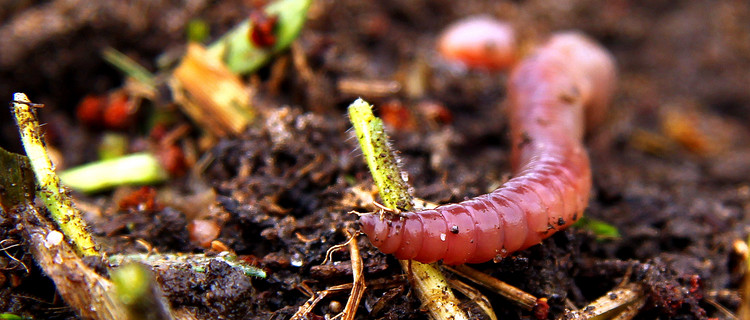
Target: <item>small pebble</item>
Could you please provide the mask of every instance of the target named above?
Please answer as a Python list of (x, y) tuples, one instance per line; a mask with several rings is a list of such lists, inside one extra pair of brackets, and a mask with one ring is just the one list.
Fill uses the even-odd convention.
[(189, 223), (187, 227), (189, 234), (190, 240), (204, 248), (211, 248), (211, 243), (219, 236), (221, 229), (217, 223), (213, 221), (209, 220), (194, 220)]

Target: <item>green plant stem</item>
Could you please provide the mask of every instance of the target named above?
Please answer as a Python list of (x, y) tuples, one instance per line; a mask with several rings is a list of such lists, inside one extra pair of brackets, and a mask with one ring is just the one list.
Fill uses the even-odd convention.
[[(388, 144), (388, 138), (383, 128), (382, 120), (373, 115), (371, 106), (362, 99), (358, 99), (349, 106), (349, 115), (368, 166), (375, 182), (378, 187), (385, 206), (392, 209), (413, 210), (413, 200), (409, 191), (409, 187), (402, 177), (397, 158)], [(459, 307), (459, 303), (436, 264), (425, 264), (415, 261), (400, 260), (403, 269), (413, 275), (413, 284), (423, 305), (434, 319), (456, 320), (469, 318)]]
[(114, 266), (132, 263), (141, 263), (155, 268), (159, 267), (164, 268), (183, 268), (188, 267), (197, 272), (203, 272), (212, 261), (217, 260), (221, 261), (251, 277), (266, 278), (267, 274), (263, 269), (250, 265), (244, 262), (235, 255), (223, 252), (217, 255), (193, 254), (180, 254), (168, 253), (156, 254), (152, 253), (146, 254), (138, 254), (122, 255), (116, 254), (109, 256), (109, 263)]
[(145, 68), (123, 53), (111, 47), (106, 47), (101, 52), (103, 59), (118, 69), (126, 75), (142, 83), (152, 89), (156, 88), (155, 87), (154, 75)]
[(40, 132), (41, 130), (30, 101), (24, 93), (14, 93), (12, 107), (24, 147), (34, 172), (39, 189), (37, 195), (43, 200), (51, 215), (65, 236), (69, 238), (78, 254), (90, 256), (99, 254), (92, 236), (87, 230), (87, 226), (80, 213), (73, 205), (72, 201), (60, 184), (60, 180), (55, 173)]
[(397, 159), (388, 144), (387, 136), (383, 128), (382, 120), (374, 116), (370, 105), (362, 99), (358, 99), (349, 106), (348, 112), (366, 161), (374, 180), (380, 191), (380, 195), (386, 207), (399, 210), (413, 210), (413, 203), (408, 184), (402, 178)]
[(88, 193), (100, 191), (122, 185), (146, 185), (159, 183), (164, 181), (168, 178), (168, 174), (156, 157), (152, 154), (143, 152), (132, 154), (113, 159), (99, 161), (66, 170), (61, 173), (60, 177), (65, 184), (75, 190)]
[(124, 305), (128, 315), (128, 320), (168, 320), (172, 319), (167, 304), (152, 275), (150, 270), (145, 266), (138, 263), (129, 263), (116, 268), (111, 273), (111, 278), (114, 285), (116, 294), (118, 299)]

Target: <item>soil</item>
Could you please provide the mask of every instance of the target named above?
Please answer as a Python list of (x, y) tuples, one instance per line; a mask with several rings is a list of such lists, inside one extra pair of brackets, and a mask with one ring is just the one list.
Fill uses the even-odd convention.
[[(139, 239), (160, 252), (208, 252), (187, 231), (193, 219), (210, 220), (221, 226), (218, 241), (267, 272), (267, 278), (250, 278), (221, 263), (211, 263), (203, 273), (179, 268), (160, 271), (158, 278), (171, 305), (209, 319), (289, 319), (313, 292), (352, 282), (348, 250), (333, 252), (334, 263), (322, 264), (328, 249), (347, 240), (344, 229), (356, 230), (356, 216), (348, 212), (375, 210), (363, 195), (372, 190), (372, 181), (350, 131), (345, 107), (359, 95), (377, 106), (417, 197), (444, 204), (490, 191), (509, 177), (507, 123), (503, 115), (506, 75), (462, 70), (441, 61), (434, 50), (435, 38), (447, 24), (468, 15), (487, 14), (510, 21), (519, 28), (526, 49), (556, 30), (578, 29), (600, 41), (617, 59), (621, 78), (606, 124), (589, 132), (587, 143), (592, 161), (594, 189), (586, 216), (616, 226), (620, 236), (605, 239), (588, 228), (572, 228), (506, 259), (472, 266), (550, 302), (550, 318), (558, 317), (568, 303), (580, 308), (626, 280), (644, 285), (648, 300), (638, 318), (726, 318), (739, 307), (743, 257), (737, 246), (750, 232), (750, 11), (748, 1), (511, 1), (320, 1), (313, 3), (306, 26), (292, 51), (281, 55), (248, 80), (260, 118), (240, 136), (200, 144), (201, 132), (193, 126), (181, 146), (193, 146), (186, 163), (209, 158), (208, 164), (156, 187), (155, 203), (138, 198), (135, 205), (121, 205), (134, 188), (92, 195), (74, 194), (108, 254), (143, 252)], [(79, 123), (74, 108), (86, 94), (104, 93), (122, 85), (122, 76), (99, 58), (102, 47), (113, 46), (155, 71), (157, 55), (184, 49), (184, 26), (191, 17), (205, 19), (216, 37), (249, 14), (260, 1), (132, 1), (122, 6), (119, 1), (58, 0), (49, 2), (19, 1), (0, 4), (0, 96), (9, 100), (13, 91), (25, 91), (33, 101), (47, 105), (39, 114), (45, 122), (50, 146), (60, 153), (59, 169), (95, 160), (93, 148), (106, 130)], [(55, 292), (54, 287), (34, 263), (12, 217), (3, 214), (0, 225), (3, 253), (0, 259), (0, 311), (40, 319), (72, 319), (76, 317)], [(368, 286), (357, 312), (357, 319), (426, 319), (396, 260), (376, 251), (362, 235), (359, 242)], [(535, 315), (482, 288), (500, 319), (531, 318)], [(388, 91), (342, 89), (341, 82), (348, 81), (400, 81), (401, 90)], [(345, 292), (324, 298), (308, 319), (335, 315), (348, 298)], [(10, 115), (1, 116), (0, 146), (22, 153)], [(139, 123), (125, 130), (135, 150), (149, 144), (149, 128)], [(304, 57), (306, 66), (294, 61), (292, 54)], [(178, 116), (171, 128), (188, 121)], [(466, 300), (466, 309), (478, 309)]]

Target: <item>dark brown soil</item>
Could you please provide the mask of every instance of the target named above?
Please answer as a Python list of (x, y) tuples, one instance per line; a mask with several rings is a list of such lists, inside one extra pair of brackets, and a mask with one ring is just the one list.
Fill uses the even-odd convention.
[[(434, 49), (435, 36), (450, 22), (472, 14), (488, 14), (514, 22), (529, 45), (556, 30), (577, 29), (591, 35), (608, 48), (619, 62), (620, 84), (607, 123), (590, 134), (588, 141), (594, 173), (594, 188), (587, 216), (614, 225), (622, 236), (604, 241), (587, 229), (573, 228), (497, 263), (486, 263), (473, 266), (539, 297), (549, 297), (551, 318), (558, 316), (568, 300), (580, 308), (619, 284), (624, 278), (644, 285), (649, 299), (639, 317), (688, 319), (709, 317), (728, 318), (716, 305), (735, 312), (740, 304), (741, 265), (733, 245), (750, 234), (750, 5), (747, 1), (532, 1), (510, 2), (462, 1), (319, 1), (315, 2), (297, 48), (305, 57), (313, 77), (306, 78), (287, 52), (251, 78), (261, 119), (239, 137), (221, 139), (199, 156), (213, 158), (202, 174), (179, 177), (157, 188), (159, 205), (151, 208), (117, 209), (125, 191), (78, 197), (109, 253), (143, 252), (133, 241), (141, 238), (161, 252), (203, 252), (188, 236), (187, 226), (194, 218), (209, 218), (222, 226), (219, 241), (268, 272), (267, 279), (249, 278), (221, 263), (211, 263), (203, 274), (179, 267), (158, 276), (173, 308), (190, 310), (205, 319), (288, 319), (309, 297), (303, 288), (317, 291), (352, 281), (348, 251), (337, 251), (332, 256), (340, 265), (321, 265), (328, 248), (346, 241), (344, 228), (356, 229), (354, 210), (372, 210), (370, 204), (356, 201), (353, 190), (370, 188), (372, 181), (351, 134), (344, 108), (359, 95), (375, 104), (404, 105), (419, 125), (388, 127), (417, 197), (437, 202), (457, 201), (489, 191), (509, 175), (504, 105), (505, 75), (458, 71), (440, 61)], [(121, 76), (99, 58), (99, 49), (112, 45), (154, 70), (156, 55), (181, 49), (184, 44), (182, 29), (188, 18), (201, 17), (210, 23), (214, 37), (251, 12), (251, 1), (183, 2), (135, 1), (129, 11), (116, 6), (119, 1), (102, 1), (93, 9), (102, 14), (90, 19), (67, 6), (77, 1), (57, 1), (41, 4), (14, 1), (0, 9), (0, 32), (7, 39), (0, 42), (0, 96), (9, 101), (13, 91), (27, 92), (32, 100), (48, 105), (40, 113), (67, 167), (96, 159), (92, 148), (103, 130), (84, 126), (76, 121), (74, 107), (85, 94), (106, 92), (121, 85)], [(0, 237), (4, 248), (20, 243), (0, 254), (0, 311), (43, 319), (75, 318), (34, 263), (11, 216), (0, 217)], [(396, 260), (376, 251), (363, 236), (360, 242), (368, 285), (356, 319), (426, 319)], [(343, 79), (403, 81), (419, 65), (424, 66), (425, 89), (409, 95), (405, 90), (387, 95), (340, 91), (336, 85)], [(35, 10), (51, 19), (63, 16), (70, 20), (56, 31), (32, 30), (23, 37), (7, 35)], [(484, 291), (501, 319), (534, 317), (493, 292)], [(10, 115), (0, 116), (0, 147), (21, 152)], [(345, 293), (323, 300), (313, 312), (321, 319), (347, 300)], [(191, 196), (209, 189), (216, 190), (216, 203), (190, 210)], [(451, 121), (435, 119), (424, 106), (429, 103), (449, 111)], [(135, 140), (145, 141), (146, 125), (136, 125), (126, 133)], [(194, 129), (186, 140), (195, 141), (200, 133)]]

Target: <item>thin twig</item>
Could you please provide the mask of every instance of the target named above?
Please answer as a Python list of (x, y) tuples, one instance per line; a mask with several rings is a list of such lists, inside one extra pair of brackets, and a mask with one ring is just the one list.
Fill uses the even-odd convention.
[[(728, 319), (731, 320), (735, 320), (739, 319), (738, 316), (733, 313), (726, 307), (720, 304), (720, 303), (713, 299), (708, 297), (704, 297), (703, 301), (711, 305), (715, 308)], [(749, 320), (750, 318), (744, 317), (743, 316), (742, 320)]]
[[(567, 310), (561, 319), (589, 319), (603, 315), (616, 310), (621, 310), (626, 313), (624, 317), (637, 312), (642, 304), (641, 300), (645, 301), (642, 285), (635, 283), (631, 283), (611, 290), (598, 299), (592, 302), (585, 307), (575, 311)], [(631, 305), (641, 305), (632, 310), (628, 307)]]
[(618, 314), (611, 318), (611, 320), (630, 320), (634, 318), (638, 313), (640, 309), (644, 306), (647, 300), (646, 296), (641, 294), (637, 300), (633, 303), (629, 304)]
[(356, 311), (365, 289), (365, 281), (363, 273), (363, 266), (356, 237), (352, 236), (348, 231), (345, 231), (350, 238), (349, 245), (351, 259), (353, 278), (353, 286), (345, 308), (341, 313), (343, 320), (351, 320), (355, 318)]
[[(742, 300), (738, 309), (738, 317), (743, 320), (747, 320), (750, 319), (750, 255), (746, 255), (745, 264), (744, 276), (741, 287), (740, 293)], [(750, 244), (750, 237), (749, 235), (745, 244)]]
[(475, 283), (495, 291), (499, 294), (515, 303), (526, 310), (533, 310), (537, 303), (538, 299), (532, 295), (521, 290), (502, 281), (465, 265), (460, 265), (453, 267), (443, 266), (443, 268), (470, 280)]
[(488, 298), (477, 289), (463, 282), (456, 279), (448, 279), (450, 286), (461, 293), (468, 298), (469, 298), (480, 307), (491, 320), (496, 320), (498, 319), (490, 302)]
[[(354, 235), (353, 236), (349, 235), (349, 239), (345, 242), (340, 244), (335, 245), (329, 248), (326, 252), (325, 258), (321, 264), (321, 265), (325, 265), (327, 262), (331, 260), (331, 255), (336, 251), (350, 244), (353, 238), (354, 239), (358, 234), (358, 233)], [(348, 235), (348, 231), (346, 231), (347, 233)]]
[(9, 253), (8, 250), (9, 249), (20, 246), (22, 244), (18, 243), (14, 244), (7, 247), (4, 247), (4, 242), (8, 240), (9, 239), (5, 239), (1, 241), (0, 242), (0, 251), (2, 251), (11, 259), (21, 265), (24, 269), (26, 273), (29, 273), (29, 270), (27, 266), (20, 260)]
[(297, 320), (308, 319), (308, 316), (319, 302), (325, 298), (329, 295), (353, 288), (353, 284), (344, 284), (342, 285), (334, 286), (327, 289), (319, 292), (313, 293), (309, 300), (299, 307), (298, 311), (289, 319), (291, 320)]

